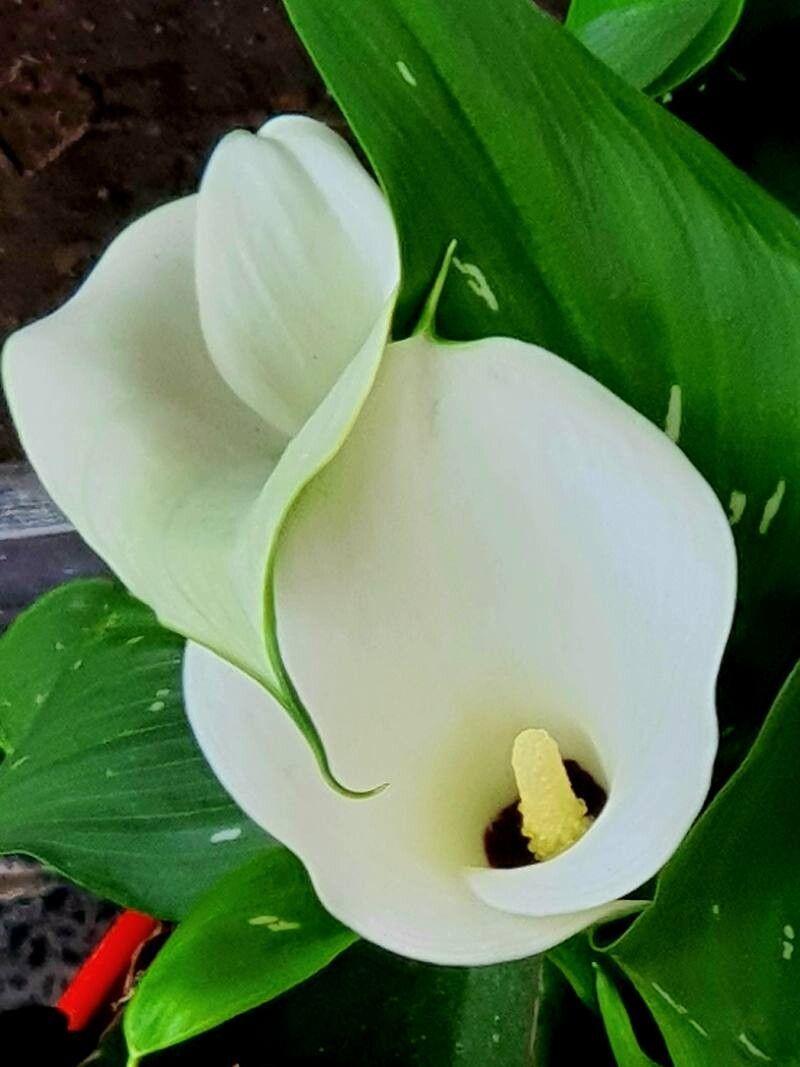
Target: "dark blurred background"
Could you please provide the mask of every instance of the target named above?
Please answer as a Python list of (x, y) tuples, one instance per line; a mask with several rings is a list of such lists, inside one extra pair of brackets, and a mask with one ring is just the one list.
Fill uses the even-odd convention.
[[(0, 0), (0, 345), (9, 331), (59, 305), (70, 293), (111, 238), (130, 221), (157, 204), (194, 190), (208, 152), (223, 133), (235, 126), (255, 127), (276, 111), (303, 111), (343, 126), (276, 0), (124, 0)], [(0, 425), (0, 460), (19, 455), (18, 446), (5, 416)]]

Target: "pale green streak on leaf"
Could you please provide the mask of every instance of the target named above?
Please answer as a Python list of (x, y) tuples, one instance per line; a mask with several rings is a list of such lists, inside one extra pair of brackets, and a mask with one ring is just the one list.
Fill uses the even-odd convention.
[(800, 929), (800, 882), (797, 865), (800, 854), (800, 821), (797, 816), (797, 769), (800, 764), (800, 667), (794, 671), (777, 700), (750, 755), (691, 832), (660, 878), (655, 902), (609, 950), (630, 977), (660, 1025), (675, 1063), (703, 1067), (771, 1062), (785, 1067), (800, 1064), (800, 1017), (797, 1012), (800, 958), (793, 946)]
[[(389, 197), (400, 234), (404, 276), (394, 328), (398, 337), (413, 328), (448, 241), (457, 239), (459, 261), (476, 266), (494, 298), (489, 304), (474, 289), (475, 277), (451, 270), (439, 308), (438, 333), (451, 339), (509, 335), (536, 342), (581, 367), (663, 428), (676, 384), (681, 389), (680, 445), (726, 506), (734, 491), (745, 495), (749, 505), (734, 528), (740, 560), (740, 612), (735, 647), (757, 665), (757, 683), (770, 698), (800, 651), (800, 631), (786, 624), (786, 612), (800, 601), (800, 570), (796, 549), (800, 528), (800, 233), (798, 220), (671, 114), (622, 81), (561, 27), (524, 0), (444, 2), (351, 0), (346, 6), (322, 0), (286, 0), (290, 15), (368, 155)], [(766, 534), (759, 534), (760, 517), (780, 478), (786, 481), (785, 497)], [(400, 76), (398, 59), (414, 74), (415, 86)]]
[(744, 0), (573, 0), (565, 23), (585, 46), (632, 85), (654, 95), (662, 94), (686, 81), (714, 58), (733, 32), (742, 14)]
[(195, 898), (222, 875), (273, 843), (237, 808), (212, 775), (190, 731), (182, 706), (182, 639), (159, 626), (151, 611), (109, 580), (71, 582), (48, 594), (19, 617), (0, 641), (0, 720), (6, 757), (0, 765), (0, 851), (30, 853), (96, 893), (160, 917), (178, 918), (188, 910)]
[(618, 1067), (659, 1067), (656, 1063), (641, 1050), (623, 1001), (614, 983), (601, 968), (596, 969), (596, 987), (599, 1006), (605, 1024), (606, 1030)]
[(124, 1029), (131, 1054), (139, 1056), (180, 1043), (269, 1000), (312, 976), (358, 939), (355, 935), (326, 913), (316, 897), (301, 863), (286, 849), (276, 848), (259, 856), (215, 885), (185, 918), (145, 974), (125, 1014)]

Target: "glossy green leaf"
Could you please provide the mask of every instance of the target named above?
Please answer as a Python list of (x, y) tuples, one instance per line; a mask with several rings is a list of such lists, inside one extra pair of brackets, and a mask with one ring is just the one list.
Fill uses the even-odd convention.
[[(503, 966), (473, 969), (432, 967), (401, 959), (362, 942), (349, 949), (320, 973), (294, 989), (219, 1029), (153, 1057), (153, 1063), (190, 1063), (223, 1060), (222, 1050), (249, 1064), (247, 1052), (263, 1052), (266, 1061), (284, 1066), (318, 1063), (327, 1067), (451, 1067), (559, 1067), (566, 1063), (585, 1063), (595, 1067), (613, 1067), (614, 1063), (599, 1016), (585, 1009), (555, 969), (544, 960), (530, 960)], [(209, 987), (209, 977), (200, 975), (199, 982)]]
[(800, 666), (786, 683), (748, 759), (699, 821), (661, 876), (655, 902), (609, 952), (629, 975), (660, 1025), (675, 1064), (703, 1067), (771, 1062), (786, 1067), (800, 1063), (800, 1017), (796, 1011), (800, 989), (800, 954), (795, 945), (800, 932), (800, 823), (797, 816), (797, 769), (800, 764)]
[(615, 1067), (616, 1062), (604, 1033), (599, 1017), (578, 1000), (568, 982), (550, 960), (546, 957), (542, 962), (538, 994), (538, 1009), (531, 1041), (531, 1067), (562, 1067), (567, 1064), (583, 1064), (587, 1067)]
[(715, 57), (734, 30), (742, 13), (745, 0), (572, 0), (566, 23), (584, 45), (631, 84), (654, 95), (664, 93), (687, 80)]
[(618, 1067), (657, 1067), (656, 1063), (642, 1051), (620, 993), (612, 980), (600, 967), (596, 969), (596, 988), (598, 1001), (608, 1036)]
[(218, 878), (270, 844), (270, 839), (235, 807), (208, 768), (189, 729), (182, 706), (181, 687), (182, 639), (159, 626), (152, 613), (111, 581), (100, 579), (70, 583), (47, 595), (26, 611), (0, 640), (0, 735), (6, 756), (0, 767), (0, 851), (30, 853), (98, 894), (161, 917), (180, 918), (197, 896)]
[(395, 328), (398, 335), (410, 330), (448, 241), (458, 238), (456, 257), (440, 307), (439, 332), (450, 339), (506, 334), (534, 341), (579, 365), (675, 437), (730, 510), (740, 556), (740, 640), (758, 640), (758, 684), (771, 695), (800, 651), (800, 632), (786, 625), (784, 610), (800, 598), (800, 568), (795, 550), (800, 527), (800, 227), (795, 218), (676, 118), (619, 79), (568, 32), (524, 0), (446, 2), (286, 0), (295, 24), (365, 149), (391, 200), (401, 239), (404, 279)]
[(589, 931), (584, 931), (552, 949), (547, 953), (547, 957), (569, 983), (584, 1005), (594, 1011), (598, 1011), (596, 972), (597, 954), (592, 945)]
[(178, 927), (143, 978), (125, 1014), (124, 1029), (133, 1058), (180, 1043), (274, 997), (310, 977), (357, 940), (356, 936), (327, 914), (318, 901), (302, 865), (287, 849), (275, 848), (255, 858), (240, 871), (232, 872), (209, 891)]
[[(530, 1067), (540, 993), (540, 959), (476, 968), (449, 968), (416, 963), (387, 953), (363, 941), (302, 987), (275, 1001), (264, 1011), (264, 1025), (283, 1065), (318, 1064), (328, 1067), (476, 1067)], [(545, 1059), (539, 1067), (553, 1067)]]

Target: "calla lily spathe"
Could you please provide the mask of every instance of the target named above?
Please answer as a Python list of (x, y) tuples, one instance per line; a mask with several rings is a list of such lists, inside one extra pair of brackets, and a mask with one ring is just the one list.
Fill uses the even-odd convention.
[[(428, 334), (386, 344), (399, 263), (391, 217), (376, 186), (333, 133), (305, 118), (270, 121), (259, 136), (231, 134), (212, 156), (199, 196), (165, 206), (138, 222), (112, 245), (85, 286), (65, 308), (13, 337), (4, 360), (5, 381), (25, 446), (48, 489), (84, 535), (163, 621), (188, 636), (184, 690), (192, 726), (215, 772), (246, 812), (304, 859), (323, 904), (364, 937), (402, 954), (439, 963), (476, 964), (531, 955), (626, 905), (618, 900), (657, 871), (679, 842), (704, 800), (716, 747), (714, 685), (735, 602), (735, 556), (726, 517), (708, 486), (666, 436), (587, 376), (541, 348), (503, 337), (462, 344), (439, 343)], [(594, 826), (572, 848), (546, 863), (509, 871), (487, 869), (482, 851), (482, 829), (515, 794), (509, 756), (516, 733), (543, 726), (608, 787), (609, 801)], [(309, 710), (338, 779), (359, 789), (390, 783), (379, 796), (356, 802), (323, 781), (312, 750), (280, 704), (287, 684)]]

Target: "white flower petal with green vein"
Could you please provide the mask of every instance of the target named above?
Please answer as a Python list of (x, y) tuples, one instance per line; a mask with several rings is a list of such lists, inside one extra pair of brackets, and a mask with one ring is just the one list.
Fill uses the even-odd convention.
[[(326, 792), (299, 740), (280, 720), (271, 699), (227, 665), (195, 647), (187, 655), (185, 690), (192, 724), (212, 766), (244, 810), (301, 855), (326, 906), (346, 924), (395, 952), (443, 963), (490, 962), (542, 950), (618, 906), (613, 902), (654, 874), (678, 844), (704, 801), (716, 747), (714, 686), (735, 599), (735, 556), (728, 522), (711, 490), (666, 436), (581, 372), (538, 348), (506, 339), (445, 346), (419, 337), (390, 347), (357, 423), (336, 458), (304, 491), (284, 531), (277, 557), (275, 586), (279, 637), (288, 672), (319, 727), (338, 775), (357, 787), (388, 781), (385, 794), (357, 804)], [(588, 833), (554, 860), (515, 870), (489, 870), (483, 855), (482, 830), (515, 796), (510, 757), (515, 736), (527, 727), (543, 727), (608, 788), (609, 802)]]
[[(284, 118), (262, 131), (265, 139), (241, 132), (219, 147), (201, 195), (161, 207), (127, 229), (111, 246), (85, 284), (61, 310), (11, 336), (3, 356), (4, 383), (23, 443), (45, 486), (77, 528), (136, 595), (150, 604), (166, 625), (219, 652), (277, 691), (284, 691), (273, 637), (268, 578), (272, 546), (286, 511), (300, 487), (337, 451), (369, 389), (385, 346), (397, 277), (397, 250), (389, 213), (376, 188), (344, 144), (324, 127), (309, 120)], [(253, 372), (253, 342), (247, 331), (256, 332), (264, 377), (262, 392)], [(232, 224), (214, 233), (213, 248), (203, 219), (220, 217)], [(287, 348), (287, 338), (317, 346), (302, 359)], [(226, 321), (226, 298), (239, 292), (239, 319)], [(277, 410), (293, 411), (291, 422), (269, 417), (271, 389)], [(270, 264), (253, 285), (247, 274), (260, 257)], [(313, 730), (296, 707), (290, 707), (314, 742)], [(302, 284), (302, 298), (291, 304), (285, 295)], [(204, 340), (201, 318), (212, 337), (213, 359)]]

